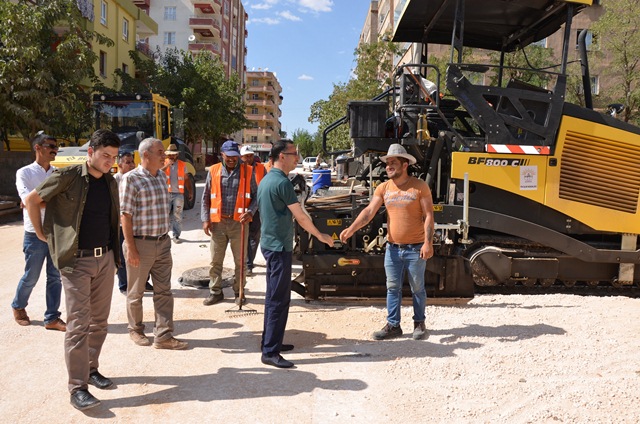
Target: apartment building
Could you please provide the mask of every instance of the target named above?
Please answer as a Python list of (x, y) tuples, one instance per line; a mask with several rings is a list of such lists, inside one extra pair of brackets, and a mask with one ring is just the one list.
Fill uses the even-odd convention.
[(260, 70), (256, 71), (247, 71), (246, 101), (247, 107), (245, 116), (251, 123), (251, 128), (244, 130), (243, 143), (248, 144), (264, 159), (265, 155), (261, 153), (270, 151), (271, 146), (270, 142), (280, 140), (281, 124), (279, 119), (282, 114), (280, 108), (282, 101), (281, 93), (282, 89), (275, 73), (265, 70)]
[(113, 47), (94, 43), (92, 48), (98, 57), (98, 61), (94, 64), (95, 74), (105, 86), (116, 88), (117, 82), (114, 76), (115, 69), (119, 69), (133, 77), (135, 76), (135, 65), (129, 55), (130, 51), (135, 50), (144, 55), (149, 55), (147, 46), (137, 41), (141, 38), (147, 38), (157, 32), (157, 24), (146, 14), (135, 6), (131, 0), (77, 0), (76, 3), (82, 15), (86, 20), (86, 26), (88, 30), (92, 30), (109, 38), (114, 42)]
[(158, 25), (157, 35), (150, 35), (147, 41), (153, 51), (158, 47), (162, 51), (175, 48), (182, 50), (194, 52), (205, 50), (217, 55), (221, 59), (227, 76), (234, 72), (241, 76), (243, 81), (246, 70), (246, 57), (247, 51), (245, 41), (248, 35), (246, 24), (248, 17), (241, 0), (132, 0), (136, 5), (147, 13)]

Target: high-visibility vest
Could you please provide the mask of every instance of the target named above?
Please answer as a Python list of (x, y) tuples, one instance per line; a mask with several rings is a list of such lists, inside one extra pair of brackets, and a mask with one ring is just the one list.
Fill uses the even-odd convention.
[[(245, 164), (240, 164), (240, 176), (233, 219), (240, 222), (240, 216), (247, 211), (251, 200), (251, 179), (253, 168)], [(211, 194), (210, 209), (210, 222), (220, 222), (222, 217), (222, 199), (221, 176), (222, 163), (218, 163), (210, 167), (211, 179), (211, 185), (210, 190)]]
[(254, 162), (253, 167), (255, 171), (255, 176), (256, 182), (259, 186), (261, 180), (266, 175), (267, 171), (264, 164), (260, 163)]
[[(186, 166), (184, 161), (177, 160), (177, 179), (179, 192), (182, 194), (184, 193), (185, 183), (185, 178)], [(171, 192), (171, 187), (170, 166), (164, 169), (167, 176), (167, 181), (168, 191)]]

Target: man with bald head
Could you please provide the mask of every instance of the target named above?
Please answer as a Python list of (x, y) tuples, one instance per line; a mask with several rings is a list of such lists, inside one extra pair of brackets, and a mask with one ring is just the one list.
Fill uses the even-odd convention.
[(150, 346), (151, 342), (144, 332), (142, 300), (148, 274), (153, 279), (153, 300), (155, 312), (154, 348), (177, 350), (187, 348), (187, 343), (173, 338), (173, 312), (174, 302), (171, 290), (171, 273), (172, 269), (171, 242), (168, 234), (170, 222), (170, 200), (165, 173), (161, 171), (165, 161), (165, 151), (162, 141), (154, 138), (146, 138), (139, 144), (141, 163), (137, 168), (124, 175), (120, 184), (121, 222), (125, 241), (124, 250), (128, 280), (127, 301), (127, 313), (130, 338), (139, 346)]

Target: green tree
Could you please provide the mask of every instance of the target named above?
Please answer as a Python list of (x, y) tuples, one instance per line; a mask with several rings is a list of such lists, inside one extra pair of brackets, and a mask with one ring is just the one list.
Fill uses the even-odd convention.
[[(316, 101), (311, 107), (309, 122), (319, 124), (319, 131), (321, 136), (324, 129), (347, 114), (347, 105), (349, 101), (360, 100), (370, 100), (392, 84), (393, 66), (393, 55), (398, 52), (398, 48), (394, 43), (386, 41), (380, 41), (373, 43), (360, 45), (355, 51), (356, 65), (353, 72), (354, 76), (346, 83), (334, 84), (332, 93), (329, 98)], [(331, 150), (348, 149), (352, 146), (349, 136), (349, 129), (345, 124), (328, 134), (327, 145)]]
[(93, 65), (97, 58), (91, 48), (92, 44), (112, 44), (111, 40), (91, 31), (84, 30), (85, 19), (73, 0), (53, 0), (35, 3), (24, 0), (14, 2), (0, 1), (0, 20), (2, 27), (0, 31), (0, 135), (9, 150), (8, 135), (19, 133), (25, 138), (30, 138), (38, 131), (43, 129), (57, 136), (74, 138), (88, 129), (89, 115), (87, 102), (95, 77)]
[(297, 146), (300, 154), (302, 157), (315, 156), (321, 151), (321, 145), (314, 142), (314, 139), (311, 133), (304, 129), (296, 129), (293, 133), (292, 139)]
[(244, 93), (239, 76), (234, 73), (228, 78), (218, 57), (207, 52), (193, 53), (172, 49), (162, 53), (158, 50), (156, 54), (157, 62), (141, 59), (132, 52), (140, 78), (134, 79), (125, 74), (119, 73), (123, 92), (152, 91), (166, 97), (173, 106), (181, 109), (183, 118), (181, 124), (184, 129), (186, 143), (193, 144), (200, 141), (218, 141), (225, 136), (248, 126), (248, 121), (245, 117)]
[[(505, 54), (504, 64), (505, 68), (503, 78), (504, 82), (514, 79), (534, 85), (538, 87), (546, 87), (551, 80), (551, 74), (544, 72), (554, 69), (553, 49), (549, 48), (545, 48), (537, 45), (529, 45), (525, 49)], [(491, 63), (499, 64), (499, 52), (493, 52), (488, 55)], [(491, 77), (491, 84), (496, 85), (498, 76), (494, 72)]]
[(638, 122), (640, 114), (640, 4), (637, 0), (607, 0), (602, 2), (605, 12), (591, 28), (595, 35), (601, 51), (605, 53), (606, 57), (611, 59), (609, 65), (602, 71), (601, 78), (606, 76), (609, 81), (609, 90), (608, 97), (614, 102), (618, 102), (626, 105), (621, 117), (626, 122)]

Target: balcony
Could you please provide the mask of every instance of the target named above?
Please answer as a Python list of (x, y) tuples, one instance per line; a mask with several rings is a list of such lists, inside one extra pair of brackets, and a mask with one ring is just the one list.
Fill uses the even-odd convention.
[(267, 86), (262, 85), (258, 86), (248, 86), (247, 88), (247, 92), (258, 93), (267, 93), (267, 92), (271, 93), (275, 93), (275, 90), (273, 86)]
[(219, 14), (221, 10), (221, 2), (214, 0), (192, 0), (192, 3), (195, 9), (199, 9), (201, 12), (206, 14), (217, 13)]
[(189, 44), (189, 51), (192, 52), (208, 51), (218, 55), (220, 55), (220, 46), (218, 43), (206, 42), (193, 42)]
[(217, 17), (196, 16), (189, 17), (189, 26), (193, 31), (198, 33), (205, 37), (220, 36), (220, 24)]
[(153, 60), (155, 57), (154, 53), (150, 47), (149, 44), (139, 41), (136, 44), (135, 48), (136, 50), (147, 58)]
[(140, 8), (144, 9), (145, 7), (148, 11), (148, 9), (150, 6), (150, 0), (132, 0), (132, 3)]

